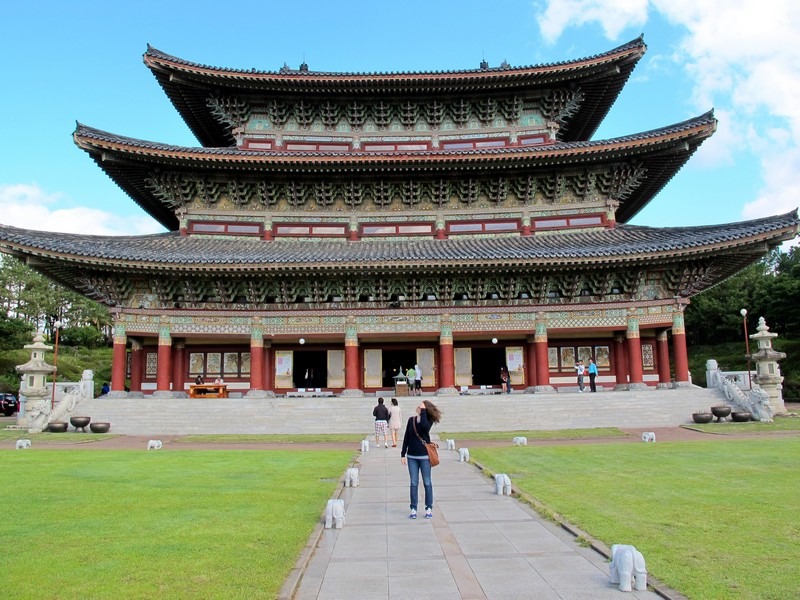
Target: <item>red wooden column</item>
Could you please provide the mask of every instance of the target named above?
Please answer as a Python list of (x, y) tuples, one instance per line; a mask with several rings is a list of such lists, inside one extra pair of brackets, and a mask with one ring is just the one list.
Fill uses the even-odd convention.
[(127, 342), (125, 327), (121, 322), (114, 325), (113, 340), (112, 367), (111, 380), (111, 392), (124, 392), (125, 386), (127, 359), (127, 354), (126, 350)]
[(547, 323), (545, 314), (541, 312), (536, 315), (534, 342), (534, 350), (536, 366), (536, 379), (537, 383), (536, 388), (536, 392), (551, 392), (556, 390), (550, 385), (549, 374), (548, 340)]
[(537, 384), (537, 371), (535, 345), (535, 336), (527, 336), (525, 352), (525, 365), (526, 379), (528, 383), (526, 392), (533, 392)]
[(187, 371), (185, 361), (186, 360), (185, 345), (185, 341), (176, 341), (174, 348), (172, 368), (172, 392), (184, 392), (185, 383), (185, 379), (184, 375)]
[(625, 337), (622, 335), (616, 335), (614, 341), (614, 364), (616, 380), (616, 384), (615, 389), (620, 390), (628, 390), (628, 375), (629, 377), (627, 352), (625, 342)]
[(271, 347), (271, 342), (265, 341), (267, 342), (263, 342), (263, 370), (264, 376), (263, 381), (264, 389), (271, 394), (274, 392), (274, 361), (273, 359), (274, 353)]
[(643, 381), (643, 368), (639, 324), (638, 315), (635, 309), (629, 309), (627, 319), (627, 345), (628, 361), (630, 378), (629, 389), (643, 389), (646, 387)]
[(522, 220), (521, 236), (526, 237), (531, 236), (531, 224), (530, 226), (531, 220), (529, 214), (524, 214)]
[(250, 355), (251, 359), (250, 368), (250, 381), (249, 383), (250, 391), (263, 391), (264, 387), (264, 351), (263, 330), (257, 317), (252, 318), (250, 345)]
[(656, 352), (658, 364), (658, 369), (659, 381), (656, 388), (665, 389), (671, 388), (670, 365), (667, 330), (658, 333), (656, 339)]
[(170, 397), (170, 382), (172, 358), (172, 342), (169, 324), (162, 322), (159, 328), (157, 363), (156, 385), (155, 396), (160, 397)]
[(130, 386), (130, 392), (141, 392), (142, 390), (143, 367), (144, 355), (142, 343), (137, 339), (131, 338), (131, 363)]
[(360, 386), (359, 351), (359, 342), (357, 330), (354, 320), (350, 318), (345, 330), (345, 388), (342, 393), (344, 396), (362, 396), (363, 392)]
[(440, 360), (439, 387), (436, 393), (447, 394), (451, 394), (455, 393), (455, 365), (452, 326), (449, 322), (449, 316), (444, 316), (448, 320), (440, 324), (439, 353)]
[(690, 381), (690, 376), (689, 372), (687, 346), (683, 314), (683, 307), (679, 306), (673, 314), (673, 322), (672, 331), (675, 375), (676, 387), (683, 387), (689, 385)]

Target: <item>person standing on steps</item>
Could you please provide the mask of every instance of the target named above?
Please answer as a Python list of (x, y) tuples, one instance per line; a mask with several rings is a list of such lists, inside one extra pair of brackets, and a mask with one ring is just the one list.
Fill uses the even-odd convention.
[(375, 432), (376, 446), (380, 448), (380, 441), (379, 439), (382, 435), (384, 442), (384, 446), (388, 449), (388, 422), (390, 417), (390, 413), (387, 407), (385, 406), (383, 397), (378, 397), (378, 403), (373, 410), (373, 415), (375, 418)]
[(597, 392), (596, 385), (596, 379), (598, 372), (597, 366), (594, 359), (590, 358), (589, 361), (588, 370), (590, 385), (590, 392)]
[(584, 383), (585, 367), (582, 361), (578, 360), (575, 364), (575, 368), (577, 375), (577, 380), (579, 391), (581, 394), (584, 390)]
[(392, 442), (392, 447), (397, 447), (398, 433), (402, 423), (402, 414), (396, 398), (391, 398), (390, 416), (389, 423), (389, 429), (391, 433)]
[(416, 395), (421, 395), (422, 376), (422, 372), (418, 364), (414, 365), (415, 372), (415, 376), (414, 387)]
[(415, 414), (408, 419), (401, 449), (401, 463), (408, 466), (410, 478), (410, 519), (417, 519), (419, 477), (421, 472), (423, 481), (425, 506), (425, 518), (432, 518), (433, 500), (434, 502), (430, 460), (423, 442), (430, 442), (430, 430), (433, 424), (439, 422), (441, 418), (441, 411), (430, 401), (424, 400), (416, 407)]

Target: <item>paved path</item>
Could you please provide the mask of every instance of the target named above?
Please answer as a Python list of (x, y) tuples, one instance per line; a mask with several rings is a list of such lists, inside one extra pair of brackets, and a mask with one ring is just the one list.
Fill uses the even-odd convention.
[[(426, 520), (422, 514), (415, 520), (409, 520), (408, 470), (400, 461), (399, 448), (375, 448), (373, 440), (370, 450), (360, 458), (360, 487), (343, 489), (347, 519), (344, 528), (324, 530), (294, 596), (297, 600), (382, 599), (525, 599), (550, 600), (654, 599), (660, 597), (652, 591), (625, 594), (609, 583), (607, 562), (598, 552), (578, 545), (571, 534), (541, 518), (525, 504), (511, 497), (494, 495), (494, 485), (476, 466), (458, 461), (458, 453), (440, 448), (441, 464), (433, 469), (434, 519)], [(420, 481), (420, 509), (424, 491)]]

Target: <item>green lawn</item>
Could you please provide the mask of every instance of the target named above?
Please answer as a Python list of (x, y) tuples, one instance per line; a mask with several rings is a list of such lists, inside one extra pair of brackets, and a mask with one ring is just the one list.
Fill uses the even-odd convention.
[(797, 517), (797, 495), (800, 478), (800, 437), (779, 437), (745, 440), (644, 444), (601, 444), (539, 447), (474, 448), (471, 457), (496, 473), (507, 473), (516, 486), (605, 544), (622, 543), (634, 545), (643, 553), (650, 574), (695, 600), (743, 599), (754, 600), (800, 598), (800, 522)]
[(274, 598), (300, 554), (354, 453), (347, 451), (273, 451), (257, 452), (201, 451), (164, 452), (39, 450), (4, 452), (0, 501), (7, 511), (0, 523), (0, 545), (4, 550), (0, 591), (4, 598), (266, 598)]

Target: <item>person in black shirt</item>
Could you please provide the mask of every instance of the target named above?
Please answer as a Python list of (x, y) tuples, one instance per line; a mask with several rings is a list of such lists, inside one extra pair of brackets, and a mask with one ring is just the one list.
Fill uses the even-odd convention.
[(416, 407), (416, 414), (408, 419), (401, 452), (401, 462), (408, 465), (410, 480), (410, 519), (416, 519), (417, 512), (419, 477), (421, 472), (425, 493), (425, 518), (432, 519), (433, 491), (431, 476), (431, 467), (427, 451), (422, 441), (430, 442), (430, 430), (433, 424), (440, 422), (441, 412), (432, 402), (425, 400)]
[(373, 415), (375, 418), (375, 432), (376, 446), (380, 447), (379, 437), (382, 436), (384, 440), (384, 446), (388, 449), (388, 423), (390, 416), (389, 409), (384, 404), (384, 399), (381, 397), (378, 398), (378, 404), (373, 411)]

